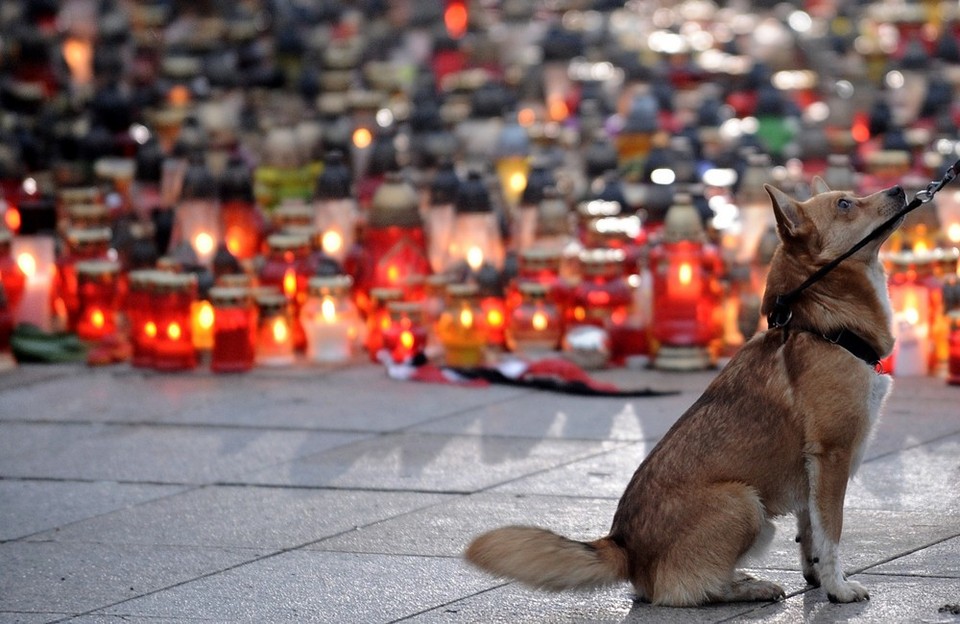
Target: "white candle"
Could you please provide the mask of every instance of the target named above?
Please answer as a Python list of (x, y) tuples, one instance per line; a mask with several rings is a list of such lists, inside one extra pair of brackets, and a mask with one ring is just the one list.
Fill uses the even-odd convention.
[(47, 235), (15, 236), (12, 245), (12, 253), (18, 264), (26, 276), (24, 294), (16, 313), (15, 322), (20, 323), (30, 323), (47, 332), (52, 331), (51, 295), (55, 266), (54, 239)]
[(352, 355), (352, 346), (354, 333), (351, 321), (336, 312), (333, 300), (328, 297), (321, 302), (320, 309), (302, 320), (308, 344), (307, 356), (311, 361), (322, 363), (341, 362), (349, 359)]

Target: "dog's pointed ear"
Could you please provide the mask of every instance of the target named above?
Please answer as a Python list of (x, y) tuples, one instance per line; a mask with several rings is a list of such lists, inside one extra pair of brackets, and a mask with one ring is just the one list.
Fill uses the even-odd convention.
[(824, 180), (819, 176), (814, 176), (812, 181), (814, 194), (818, 194), (823, 193), (830, 192), (831, 190)]
[(782, 191), (768, 184), (764, 184), (764, 188), (770, 197), (772, 204), (777, 224), (781, 237), (787, 237), (792, 235), (801, 220), (800, 214), (797, 208), (797, 202), (792, 198)]

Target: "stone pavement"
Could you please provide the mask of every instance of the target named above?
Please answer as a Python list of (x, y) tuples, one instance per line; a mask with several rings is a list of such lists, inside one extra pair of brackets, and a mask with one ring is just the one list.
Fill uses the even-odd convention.
[(842, 549), (848, 571), (871, 589), (871, 602), (830, 605), (823, 591), (806, 588), (798, 566), (792, 519), (784, 519), (770, 551), (752, 568), (758, 575), (784, 584), (789, 598), (773, 605), (738, 604), (691, 609), (658, 608), (632, 602), (628, 585), (596, 593), (543, 594), (487, 577), (465, 566), (458, 556), (473, 534), (506, 523), (536, 523), (580, 539), (597, 538), (607, 529), (619, 495), (638, 462), (706, 384), (713, 374), (669, 374), (623, 369), (597, 374), (619, 385), (682, 389), (680, 396), (635, 399), (583, 398), (502, 386), (474, 389), (393, 381), (377, 365), (359, 364), (341, 369), (259, 369), (241, 376), (216, 376), (203, 370), (169, 376), (122, 367), (26, 366), (0, 375), (0, 622), (384, 622), (943, 622), (960, 624), (960, 616), (940, 609), (960, 602), (960, 389), (931, 378), (898, 379), (877, 436), (848, 495)]

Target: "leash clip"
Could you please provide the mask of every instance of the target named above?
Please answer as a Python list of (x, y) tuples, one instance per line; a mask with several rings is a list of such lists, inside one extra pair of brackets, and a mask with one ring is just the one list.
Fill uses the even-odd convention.
[(787, 326), (792, 319), (792, 311), (784, 300), (782, 296), (778, 295), (774, 303), (772, 310), (768, 313), (767, 318), (768, 326), (772, 328), (783, 328)]

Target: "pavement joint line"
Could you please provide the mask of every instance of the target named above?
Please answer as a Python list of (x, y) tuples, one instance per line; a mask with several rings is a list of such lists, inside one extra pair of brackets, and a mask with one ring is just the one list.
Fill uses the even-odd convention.
[(394, 624), (406, 621), (424, 614), (444, 608), (457, 603), (474, 597), (481, 596), (492, 591), (514, 584), (515, 583), (507, 581), (490, 587), (439, 605), (432, 607), (389, 621), (388, 624)]
[(864, 464), (895, 455), (899, 453), (920, 448), (932, 444), (942, 441), (955, 436), (960, 436), (960, 429), (953, 431), (944, 433), (935, 437), (920, 441), (910, 445), (895, 449), (864, 459), (862, 463)]
[(933, 541), (924, 545), (919, 546), (915, 548), (892, 555), (889, 557), (864, 567), (852, 570), (849, 574), (857, 574), (864, 573), (871, 569), (894, 561), (908, 556), (926, 549), (930, 548), (960, 537), (960, 533), (956, 533)]

